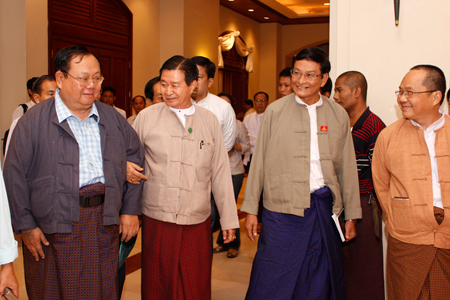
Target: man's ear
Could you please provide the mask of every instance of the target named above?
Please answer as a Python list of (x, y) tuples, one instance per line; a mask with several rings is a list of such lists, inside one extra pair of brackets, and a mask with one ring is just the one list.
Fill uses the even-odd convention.
[(433, 101), (434, 105), (440, 105), (441, 98), (442, 100), (444, 96), (444, 94), (443, 96), (441, 91), (436, 91), (434, 92)]
[(56, 84), (57, 82), (57, 87), (61, 89), (62, 83), (64, 76), (64, 75), (61, 71), (57, 71), (55, 74)]
[(39, 94), (32, 94), (33, 101), (37, 104), (40, 103), (40, 98)]
[(356, 86), (353, 91), (355, 98), (357, 98), (361, 97), (361, 88), (362, 87)]
[(329, 75), (330, 74), (327, 73), (323, 74), (322, 78), (322, 82), (321, 87), (323, 87), (326, 83), (329, 77)]
[(214, 78), (209, 78), (208, 81), (208, 89), (211, 87), (214, 81)]

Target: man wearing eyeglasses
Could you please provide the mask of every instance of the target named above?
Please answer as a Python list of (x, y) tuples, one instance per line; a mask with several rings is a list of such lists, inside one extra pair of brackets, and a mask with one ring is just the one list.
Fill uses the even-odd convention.
[(246, 299), (344, 299), (344, 286), (342, 266), (342, 245), (337, 228), (331, 217), (333, 213), (338, 215), (344, 207), (345, 219), (345, 239), (349, 241), (356, 236), (355, 219), (361, 218), (361, 211), (356, 162), (347, 112), (334, 101), (320, 95), (320, 87), (326, 83), (330, 69), (330, 63), (325, 52), (319, 48), (307, 48), (299, 53), (293, 62), (292, 79), (293, 93), (271, 104), (266, 110), (257, 138), (241, 211), (247, 212), (245, 225), (248, 236), (253, 242), (257, 233), (257, 216), (260, 193), (263, 191), (264, 210), (261, 231)]
[(450, 119), (440, 108), (445, 95), (446, 83), (444, 73), (438, 67), (430, 65), (419, 65), (412, 68), (404, 77), (397, 92), (397, 102), (404, 117), (382, 131), (378, 137), (374, 152), (372, 169), (375, 188), (382, 207), (386, 215), (385, 222), (389, 233), (386, 263), (386, 278), (388, 299), (450, 299), (450, 222), (445, 217), (450, 207)]
[(103, 79), (97, 58), (84, 47), (74, 46), (61, 49), (55, 56), (55, 76), (58, 88), (55, 96), (37, 105), (20, 119), (14, 132), (4, 166), (4, 175), (10, 205), (13, 226), (17, 234), (21, 233), (25, 248), (23, 253), (26, 285), (29, 299), (118, 299), (118, 266), (119, 234), (123, 234), (120, 239), (127, 241), (137, 234), (139, 227), (138, 217), (141, 213), (140, 194), (143, 186), (126, 183), (126, 162), (130, 161), (143, 166), (143, 153), (137, 134), (123, 117), (116, 113), (114, 108), (97, 101)]

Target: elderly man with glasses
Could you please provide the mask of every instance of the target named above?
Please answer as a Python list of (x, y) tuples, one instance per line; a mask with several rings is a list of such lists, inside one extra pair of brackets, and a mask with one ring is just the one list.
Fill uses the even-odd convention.
[(397, 92), (397, 102), (404, 117), (380, 132), (374, 151), (372, 169), (375, 189), (382, 207), (386, 215), (385, 222), (389, 233), (386, 263), (386, 278), (388, 299), (450, 299), (450, 222), (447, 217), (450, 207), (450, 119), (440, 108), (445, 95), (446, 83), (444, 73), (438, 67), (430, 65), (419, 65), (412, 68), (404, 77)]
[(257, 216), (259, 199), (262, 191), (264, 208), (261, 233), (258, 243), (258, 249), (254, 260), (249, 288), (246, 299), (344, 299), (344, 286), (342, 266), (342, 245), (339, 233), (331, 216), (345, 210), (345, 239), (350, 240), (356, 236), (355, 219), (361, 218), (361, 210), (355, 153), (347, 113), (342, 107), (333, 101), (320, 95), (320, 87), (326, 83), (330, 69), (330, 63), (324, 51), (318, 48), (307, 48), (299, 53), (294, 59), (292, 73), (292, 85), (294, 93), (272, 103), (266, 110), (257, 138), (241, 210), (248, 213), (246, 218), (245, 225), (248, 236), (253, 242), (257, 233)]
[(138, 217), (141, 213), (140, 196), (143, 184), (130, 184), (126, 182), (126, 166), (127, 160), (143, 166), (143, 152), (137, 135), (128, 122), (111, 107), (97, 101), (103, 79), (97, 58), (84, 47), (74, 46), (61, 49), (55, 56), (55, 76), (58, 88), (55, 96), (37, 105), (20, 119), (14, 132), (5, 162), (4, 175), (11, 211), (13, 227), (17, 234), (21, 233), (24, 245), (24, 259), (25, 279), (29, 299), (119, 299), (118, 280), (119, 234), (122, 240), (127, 241), (137, 234), (139, 227)]

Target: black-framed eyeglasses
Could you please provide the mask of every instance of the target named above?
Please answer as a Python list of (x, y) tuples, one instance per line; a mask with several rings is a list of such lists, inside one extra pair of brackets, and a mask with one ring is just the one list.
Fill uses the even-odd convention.
[(421, 91), (417, 92), (411, 91), (395, 91), (395, 93), (397, 97), (401, 97), (403, 95), (407, 98), (411, 98), (415, 95), (413, 94), (427, 93), (431, 93), (436, 91), (438, 90), (432, 90), (430, 91)]
[(323, 77), (324, 74), (319, 74), (311, 73), (302, 73), (298, 70), (291, 69), (293, 70), (290, 71), (293, 78), (300, 78), (303, 74), (305, 77), (305, 79), (309, 80), (313, 80), (318, 77)]
[(105, 78), (101, 75), (96, 77), (90, 78), (77, 78), (67, 72), (64, 73), (68, 75), (71, 77), (76, 80), (80, 83), (80, 86), (85, 87), (89, 85), (92, 81), (94, 84), (95, 85), (101, 85)]

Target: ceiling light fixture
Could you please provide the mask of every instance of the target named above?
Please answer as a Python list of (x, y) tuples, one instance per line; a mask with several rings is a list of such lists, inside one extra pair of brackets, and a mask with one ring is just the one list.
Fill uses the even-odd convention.
[[(325, 6), (330, 6), (330, 3), (324, 3)], [(235, 1), (233, 0), (228, 0), (231, 1)]]
[(270, 18), (268, 17), (264, 17), (264, 19), (268, 20)]
[(249, 12), (253, 12), (255, 10), (253, 9), (248, 9)]

